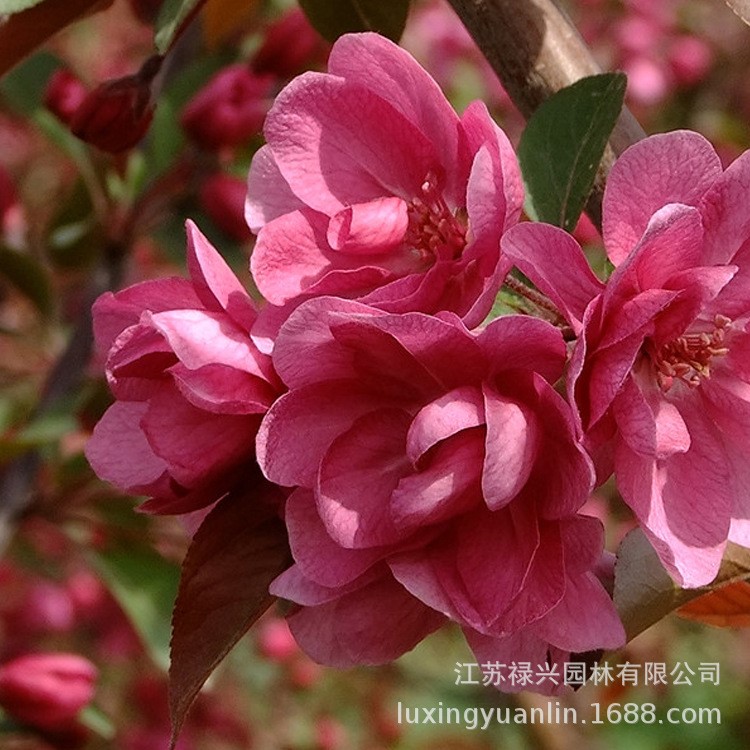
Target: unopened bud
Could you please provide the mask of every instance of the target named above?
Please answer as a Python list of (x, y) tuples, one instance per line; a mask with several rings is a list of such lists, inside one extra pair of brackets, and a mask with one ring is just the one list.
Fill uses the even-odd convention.
[(300, 8), (294, 8), (268, 27), (263, 44), (253, 58), (252, 69), (259, 74), (272, 74), (282, 79), (289, 78), (316, 63), (324, 63), (328, 48), (327, 44), (311, 25)]
[(103, 83), (88, 94), (76, 111), (70, 123), (71, 130), (76, 136), (106, 152), (119, 153), (135, 146), (147, 132), (151, 122), (154, 107), (151, 94), (151, 85), (161, 63), (161, 58), (154, 57), (145, 64), (139, 73)]
[(216, 173), (207, 178), (203, 183), (199, 192), (199, 198), (201, 207), (219, 229), (233, 239), (243, 243), (251, 238), (251, 234), (244, 217), (244, 207), (247, 190), (246, 184), (244, 180), (222, 173)]
[(78, 714), (93, 698), (97, 673), (95, 666), (86, 659), (78, 655), (63, 653), (39, 653), (18, 657), (0, 667), (0, 705), (14, 718), (24, 723), (44, 730), (55, 731), (66, 728), (75, 722)]
[(245, 65), (237, 64), (223, 69), (192, 99), (183, 112), (181, 122), (188, 135), (201, 147), (208, 150), (217, 150), (242, 144), (260, 131), (270, 103), (271, 88), (273, 83), (272, 77), (255, 75)]

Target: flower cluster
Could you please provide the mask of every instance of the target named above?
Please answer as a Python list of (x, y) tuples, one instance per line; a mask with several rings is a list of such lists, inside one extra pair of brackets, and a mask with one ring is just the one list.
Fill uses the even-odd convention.
[[(601, 578), (607, 575), (601, 522), (580, 512), (595, 485), (614, 472), (620, 489), (669, 570), (682, 585), (701, 586), (713, 578), (728, 538), (748, 542), (747, 451), (750, 293), (743, 262), (750, 246), (750, 222), (742, 198), (750, 173), (745, 156), (724, 173), (708, 142), (689, 132), (649, 138), (625, 153), (612, 171), (604, 206), (604, 239), (615, 271), (606, 285), (594, 275), (573, 237), (551, 226), (519, 221), (523, 194), (518, 163), (508, 140), (477, 101), (457, 116), (433, 80), (402, 49), (375, 34), (345, 35), (332, 48), (327, 73), (304, 73), (281, 91), (265, 122), (266, 145), (256, 152), (249, 175), (245, 217), (258, 239), (250, 262), (254, 280), (267, 302), (258, 311), (215, 249), (189, 224), (189, 280), (150, 281), (100, 299), (94, 310), (97, 340), (116, 401), (97, 426), (87, 452), (98, 474), (130, 492), (150, 495), (145, 510), (177, 514), (208, 507), (259, 468), (270, 482), (285, 488), (283, 514), (295, 563), (272, 583), (271, 592), (294, 603), (288, 623), (300, 646), (318, 662), (340, 666), (390, 662), (447, 621), (458, 623), (480, 663), (520, 661), (554, 666), (576, 653), (621, 646), (626, 635)], [(516, 265), (560, 311), (560, 326), (526, 314), (486, 318), (512, 266)]]

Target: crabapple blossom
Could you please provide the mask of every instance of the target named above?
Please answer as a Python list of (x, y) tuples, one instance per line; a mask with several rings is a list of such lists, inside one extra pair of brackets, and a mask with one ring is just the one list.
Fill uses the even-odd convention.
[(716, 575), (728, 539), (750, 546), (750, 454), (748, 439), (750, 420), (750, 215), (745, 201), (750, 180), (750, 152), (746, 152), (724, 171), (713, 147), (701, 136), (686, 130), (651, 137), (627, 149), (612, 169), (603, 203), (603, 237), (608, 256), (616, 268), (606, 285), (595, 278), (575, 240), (560, 230), (543, 224), (520, 225), (503, 240), (503, 251), (554, 301), (579, 336), (571, 361), (568, 384), (570, 400), (575, 402), (587, 446), (596, 462), (601, 481), (614, 471), (620, 493), (634, 511), (665, 566), (682, 586), (694, 587), (709, 583)]
[(94, 307), (94, 325), (98, 348), (107, 353), (106, 374), (116, 400), (98, 423), (85, 452), (96, 474), (126, 491), (152, 497), (142, 508), (161, 513), (183, 513), (205, 507), (223, 495), (243, 472), (254, 463), (253, 441), (262, 416), (280, 390), (269, 358), (255, 348), (248, 333), (256, 318), (255, 306), (226, 263), (194, 225), (188, 221), (188, 265), (192, 281), (174, 278), (149, 281), (100, 297)]
[(549, 647), (571, 652), (619, 645), (625, 638), (611, 600), (592, 572), (602, 553), (602, 526), (596, 519), (576, 514), (587, 498), (594, 477), (589, 458), (577, 443), (571, 410), (551, 385), (560, 377), (566, 351), (560, 332), (543, 321), (521, 316), (500, 317), (478, 334), (471, 334), (455, 314), (387, 313), (354, 301), (323, 297), (303, 303), (282, 326), (273, 352), (274, 365), (289, 391), (273, 404), (259, 429), (257, 451), (260, 467), (271, 481), (294, 488), (286, 503), (285, 516), (295, 565), (275, 580), (270, 591), (302, 606), (288, 618), (296, 640), (317, 661), (338, 666), (391, 661), (449, 619), (459, 623), (479, 650), (518, 647), (543, 659)]
[(268, 143), (255, 154), (249, 176), (246, 219), (258, 236), (250, 264), (257, 286), (273, 306), (295, 305), (306, 298), (328, 294), (356, 299), (390, 312), (451, 310), (472, 326), (478, 325), (489, 311), (506, 270), (498, 252), (501, 233), (518, 220), (523, 197), (518, 163), (508, 141), (480, 102), (474, 102), (460, 118), (450, 106), (437, 85), (407, 52), (377, 34), (346, 34), (333, 45), (326, 74), (309, 72), (292, 81), (279, 95), (266, 120), (264, 133)]

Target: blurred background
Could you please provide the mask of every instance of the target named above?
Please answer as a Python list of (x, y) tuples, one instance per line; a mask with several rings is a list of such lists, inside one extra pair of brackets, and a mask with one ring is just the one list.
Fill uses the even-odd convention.
[[(166, 695), (170, 614), (191, 529), (189, 520), (135, 514), (138, 499), (123, 496), (94, 477), (81, 451), (110, 398), (102, 374), (102, 353), (91, 352), (89, 306), (100, 292), (146, 279), (185, 274), (184, 220), (193, 218), (250, 288), (247, 260), (253, 241), (243, 219), (245, 178), (253, 153), (262, 143), (262, 120), (275, 95), (293, 76), (307, 69), (324, 69), (328, 47), (293, 3), (252, 0), (210, 0), (179, 40), (152, 87), (157, 105), (138, 99), (153, 50), (153, 25), (161, 0), (114, 0), (104, 9), (72, 24), (0, 79), (0, 707), (0, 749), (101, 748), (148, 750), (167, 747), (170, 734)], [(486, 686), (462, 684), (456, 666), (473, 661), (458, 632), (446, 628), (389, 667), (338, 672), (315, 665), (297, 649), (279, 612), (271, 610), (236, 647), (202, 692), (177, 743), (178, 750), (484, 749), (709, 748), (744, 749), (750, 736), (750, 631), (750, 595), (735, 588), (735, 613), (718, 628), (673, 615), (637, 638), (620, 653), (604, 655), (616, 678), (552, 701), (577, 708), (588, 724), (492, 725), (487, 729), (399, 722), (398, 706), (532, 709), (548, 701), (530, 693), (504, 694)], [(628, 73), (627, 103), (648, 133), (687, 126), (711, 139), (726, 165), (750, 146), (750, 29), (719, 0), (567, 0), (566, 8), (604, 69)], [(431, 72), (460, 112), (474, 98), (483, 99), (515, 143), (524, 123), (451, 9), (441, 0), (413, 2), (402, 43)], [(630, 527), (630, 520), (606, 486), (586, 508), (604, 520), (611, 551)], [(596, 708), (655, 703), (657, 722), (591, 724)], [(671, 708), (720, 708), (722, 724), (658, 723)], [(585, 218), (575, 232), (594, 260), (602, 258), (599, 235)], [(668, 675), (663, 684), (645, 684), (645, 664), (664, 664)], [(107, 103), (106, 117), (87, 106), (92, 94)], [(622, 664), (637, 665), (637, 679), (617, 677)], [(703, 680), (700, 667), (719, 664), (715, 680)], [(138, 74), (129, 89), (106, 82)], [(29, 653), (48, 655), (47, 660), (23, 661)]]

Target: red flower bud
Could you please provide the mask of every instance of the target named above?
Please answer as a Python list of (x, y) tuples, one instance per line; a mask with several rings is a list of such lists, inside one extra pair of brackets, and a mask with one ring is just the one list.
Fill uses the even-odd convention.
[(181, 122), (188, 135), (202, 148), (213, 150), (240, 145), (260, 131), (267, 110), (273, 81), (272, 77), (255, 75), (245, 65), (236, 64), (222, 70), (192, 99), (183, 112)]
[(219, 229), (235, 240), (242, 242), (250, 239), (251, 233), (244, 219), (244, 205), (247, 189), (245, 181), (241, 179), (222, 173), (216, 173), (207, 178), (202, 185), (199, 192), (199, 198), (201, 207)]
[(87, 90), (84, 84), (69, 70), (61, 68), (52, 75), (46, 87), (44, 95), (44, 104), (54, 115), (64, 123), (69, 125), (75, 113), (87, 96)]
[(137, 74), (102, 83), (87, 95), (74, 114), (70, 123), (71, 130), (76, 136), (106, 152), (118, 153), (133, 147), (139, 142), (149, 128), (153, 113), (154, 106), (151, 95), (151, 84), (161, 65), (161, 57), (151, 57)]
[(255, 72), (273, 74), (281, 78), (289, 78), (313, 64), (317, 62), (324, 63), (328, 45), (310, 24), (302, 10), (298, 8), (294, 8), (268, 27), (263, 44), (253, 58), (252, 67)]
[(59, 653), (40, 653), (18, 657), (0, 667), (0, 705), (12, 716), (22, 722), (47, 731), (61, 730), (75, 723), (78, 712), (91, 701), (94, 693), (97, 671), (94, 665), (85, 658), (73, 654)]

